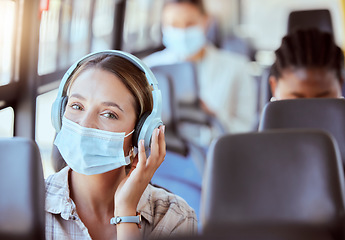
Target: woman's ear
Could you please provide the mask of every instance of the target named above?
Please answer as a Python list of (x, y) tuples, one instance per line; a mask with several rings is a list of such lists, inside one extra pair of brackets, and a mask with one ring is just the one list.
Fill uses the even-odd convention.
[(269, 81), (271, 92), (273, 97), (277, 97), (275, 96), (276, 90), (276, 86), (277, 88), (278, 81), (275, 76), (270, 75), (272, 76), (269, 77)]

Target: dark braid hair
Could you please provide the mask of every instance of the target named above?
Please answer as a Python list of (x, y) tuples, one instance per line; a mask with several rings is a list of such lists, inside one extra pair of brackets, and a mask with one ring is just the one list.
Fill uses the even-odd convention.
[(273, 65), (272, 64), (270, 75), (273, 75), (278, 80), (282, 75), (282, 71), (288, 68), (294, 67), (301, 68), (322, 68), (330, 70), (335, 70), (338, 80), (342, 84), (344, 80), (344, 56), (342, 50), (335, 44), (332, 33), (322, 32), (316, 29), (304, 29), (295, 31), (285, 36), (282, 40), (281, 46), (275, 51), (276, 59)]
[(193, 5), (198, 8), (199, 11), (204, 15), (206, 15), (206, 11), (203, 3), (203, 0), (165, 0), (164, 6), (165, 6), (170, 3), (178, 3), (176, 4), (183, 3), (187, 3)]

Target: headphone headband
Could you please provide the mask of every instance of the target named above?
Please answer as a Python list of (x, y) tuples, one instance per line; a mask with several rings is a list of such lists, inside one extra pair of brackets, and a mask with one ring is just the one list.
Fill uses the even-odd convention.
[(72, 65), (67, 71), (64, 75), (60, 83), (58, 94), (58, 96), (64, 96), (65, 92), (65, 87), (68, 82), (69, 82), (70, 78), (70, 77), (78, 68), (81, 64), (82, 63), (89, 58), (97, 55), (106, 54), (122, 57), (127, 60), (129, 61), (137, 67), (142, 71), (143, 71), (149, 84), (152, 86), (153, 90), (158, 90), (158, 83), (154, 75), (150, 69), (145, 63), (135, 56), (131, 54), (122, 51), (116, 50), (106, 50), (104, 51), (100, 51), (91, 53), (81, 58)]
[(145, 119), (139, 119), (134, 136), (136, 136), (134, 142), (135, 146), (141, 138), (145, 140), (145, 147), (148, 148), (150, 143), (151, 136), (154, 129), (163, 124), (161, 118), (161, 108), (162, 102), (161, 93), (158, 87), (158, 83), (154, 75), (148, 66), (135, 56), (131, 54), (122, 51), (116, 50), (106, 50), (104, 51), (94, 52), (87, 55), (83, 57), (74, 63), (67, 71), (64, 75), (59, 86), (59, 89), (57, 97), (52, 107), (52, 123), (57, 132), (59, 132), (61, 128), (62, 122), (62, 117), (64, 113), (67, 100), (67, 86), (73, 74), (80, 66), (84, 61), (94, 56), (107, 54), (121, 57), (129, 61), (137, 67), (144, 72), (146, 78), (149, 84), (152, 88), (153, 108), (152, 112), (148, 115), (145, 115)]

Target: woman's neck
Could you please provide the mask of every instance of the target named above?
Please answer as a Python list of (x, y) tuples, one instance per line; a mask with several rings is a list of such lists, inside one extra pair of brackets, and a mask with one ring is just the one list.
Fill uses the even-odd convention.
[(125, 167), (120, 168), (103, 174), (91, 175), (86, 175), (80, 174), (74, 171), (70, 172), (69, 180), (70, 192), (70, 196), (76, 204), (78, 215), (82, 218), (85, 213), (92, 215), (97, 218), (101, 221), (109, 221), (109, 216), (113, 216), (114, 212), (114, 196), (117, 188), (119, 184), (125, 176)]

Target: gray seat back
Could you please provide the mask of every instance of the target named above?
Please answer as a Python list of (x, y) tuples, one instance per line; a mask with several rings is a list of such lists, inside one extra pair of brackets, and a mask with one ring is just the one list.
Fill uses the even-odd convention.
[(0, 201), (0, 239), (45, 239), (45, 190), (43, 173), (41, 159), (39, 150), (34, 141), (22, 138), (14, 137), (16, 138), (0, 138), (0, 190), (1, 194)]
[(313, 9), (309, 10), (303, 10), (293, 11), (289, 14), (288, 21), (288, 33), (290, 33), (298, 29), (315, 28), (319, 29), (322, 31), (328, 32), (333, 34), (333, 26), (330, 11), (327, 9)]
[(211, 233), (225, 230), (232, 234), (247, 233), (257, 233), (263, 236), (282, 233), (320, 232), (326, 236), (341, 236), (344, 222), (344, 182), (340, 156), (336, 142), (328, 133), (317, 130), (281, 130), (256, 133), (252, 133), (224, 136), (213, 142), (209, 152), (204, 180), (201, 210), (202, 227), (204, 233)]
[(155, 76), (157, 73), (164, 74), (170, 78), (172, 82), (172, 86), (174, 91), (175, 98), (179, 106), (188, 106), (192, 105), (193, 106), (198, 104), (199, 97), (198, 90), (197, 76), (195, 66), (190, 62), (182, 62), (173, 64), (165, 65), (161, 65), (150, 67)]
[(318, 99), (304, 99), (282, 100), (268, 103), (263, 110), (259, 127), (259, 131), (271, 129), (302, 128), (321, 129), (328, 132), (334, 136), (338, 143), (343, 163), (345, 163), (345, 99), (328, 99), (320, 98)]

